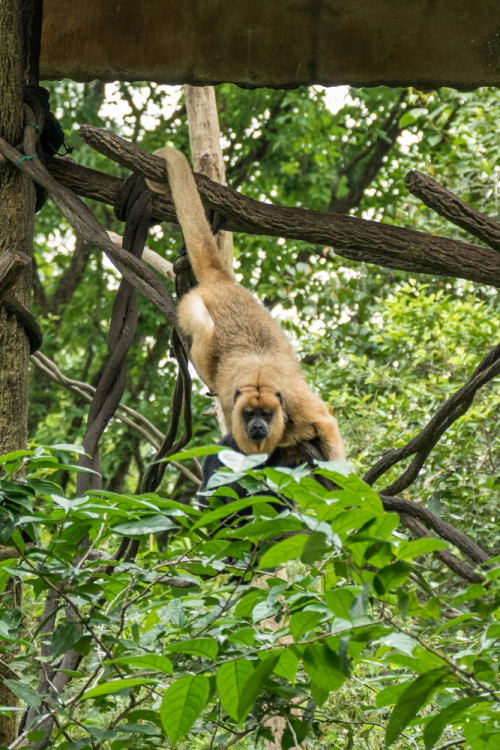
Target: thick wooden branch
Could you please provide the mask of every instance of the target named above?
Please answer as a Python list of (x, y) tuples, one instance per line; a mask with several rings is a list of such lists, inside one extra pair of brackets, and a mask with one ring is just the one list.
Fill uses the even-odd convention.
[[(465, 580), (474, 583), (484, 583), (484, 576), (475, 571), (470, 565), (460, 559), (448, 550), (436, 550), (432, 553), (451, 570)], [(401, 513), (400, 518), (403, 525), (410, 530), (412, 534), (418, 538), (435, 538), (427, 529), (423, 523), (407, 513)]]
[(174, 300), (166, 288), (153, 272), (141, 261), (130, 253), (115, 245), (101, 227), (89, 208), (71, 191), (54, 179), (38, 159), (22, 160), (22, 154), (0, 137), (0, 152), (13, 164), (19, 163), (19, 169), (27, 174), (38, 184), (45, 187), (77, 234), (93, 245), (102, 249), (126, 279), (155, 305), (170, 323), (174, 323), (176, 318), (176, 308)]
[(500, 224), (487, 216), (478, 211), (428, 176), (414, 169), (405, 177), (405, 185), (409, 191), (417, 197), (426, 205), (440, 215), (484, 242), (495, 250), (500, 251)]
[(412, 518), (424, 524), (434, 531), (442, 539), (454, 545), (476, 563), (483, 564), (490, 560), (490, 556), (469, 537), (436, 515), (420, 504), (409, 500), (380, 493), (380, 497), (385, 510), (399, 513), (402, 523), (412, 530), (406, 522), (408, 518)]
[[(337, 254), (347, 258), (412, 272), (456, 277), (500, 287), (500, 261), (497, 253), (490, 249), (459, 241), (361, 219), (305, 209), (279, 206), (259, 202), (218, 184), (201, 175), (195, 175), (198, 188), (205, 203), (223, 217), (222, 228), (229, 230), (297, 239), (332, 247)], [(131, 170), (157, 181), (166, 180), (164, 161), (111, 133), (89, 125), (83, 125), (80, 129), (81, 137), (98, 151)], [(163, 219), (171, 221), (172, 211), (170, 205), (164, 199), (155, 203), (155, 216), (160, 206), (169, 208)], [(73, 184), (73, 189), (84, 195), (83, 188)], [(62, 182), (62, 168), (56, 177)], [(107, 176), (106, 183), (108, 192), (111, 184)], [(91, 197), (99, 198), (95, 189)], [(52, 171), (52, 161), (49, 166)]]

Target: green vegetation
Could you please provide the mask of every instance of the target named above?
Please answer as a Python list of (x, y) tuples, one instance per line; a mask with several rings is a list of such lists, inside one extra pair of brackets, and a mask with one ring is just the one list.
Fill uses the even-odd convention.
[[(469, 410), (444, 433), (410, 488), (401, 493), (463, 532), (492, 555), (491, 566), (475, 566), (476, 583), (451, 572), (433, 552), (451, 551), (470, 564), (468, 558), (440, 538), (414, 538), (395, 513), (384, 510), (379, 494), (407, 465), (394, 466), (371, 487), (359, 479), (385, 454), (408, 443), (470, 375), (497, 341), (498, 299), (493, 289), (462, 280), (425, 276), (345, 260), (323, 245), (238, 234), (235, 238), (236, 270), (240, 281), (257, 294), (290, 334), (311, 383), (336, 412), (352, 463), (316, 468), (338, 486), (327, 491), (305, 470), (260, 469), (254, 460), (223, 451), (228, 481), (239, 477), (259, 493), (248, 501), (245, 522), (232, 518), (237, 505), (220, 505), (217, 489), (203, 513), (195, 503), (196, 483), (170, 463), (157, 493), (137, 494), (154, 450), (142, 433), (117, 418), (111, 421), (100, 444), (104, 489), (76, 497), (75, 447), (83, 441), (88, 403), (34, 366), (30, 409), (31, 449), (2, 457), (0, 484), (0, 590), (14, 574), (22, 583), (23, 599), (16, 608), (0, 606), (1, 653), (13, 654), (11, 688), (35, 724), (26, 732), (34, 749), (46, 734), (40, 717), (55, 719), (48, 747), (58, 750), (189, 748), (261, 747), (272, 737), (265, 721), (271, 716), (285, 717), (282, 750), (307, 742), (309, 748), (463, 748), (497, 750), (500, 744), (498, 545), (498, 393), (491, 383), (479, 390)], [(334, 115), (327, 107), (323, 90), (246, 91), (225, 84), (216, 90), (229, 185), (256, 199), (354, 215), (475, 242), (406, 193), (404, 175), (417, 167), (494, 219), (498, 212), (499, 147), (496, 129), (500, 105), (495, 91), (423, 93), (391, 89), (353, 90)], [(43, 351), (68, 379), (96, 385), (107, 358), (109, 317), (120, 276), (99, 251), (76, 239), (50, 200), (36, 218), (35, 313), (44, 333)], [(50, 84), (52, 106), (80, 163), (119, 175), (118, 168), (80, 142), (76, 130), (84, 122), (106, 127), (151, 151), (169, 142), (188, 152), (188, 131), (182, 102), (159, 86), (119, 84), (114, 89), (95, 84), (66, 83)], [(154, 308), (138, 294), (139, 323), (129, 358), (124, 402), (165, 433), (168, 425), (176, 367), (169, 355), (170, 330)], [(175, 459), (190, 470), (219, 435), (203, 385), (195, 380), (193, 398), (194, 437), (188, 451)], [(178, 228), (163, 226), (152, 229), (147, 245), (171, 261), (178, 252)], [(123, 231), (109, 206), (91, 205), (106, 230)], [(285, 504), (280, 512), (269, 503), (268, 492), (278, 493)], [(277, 574), (286, 565), (288, 581)]]

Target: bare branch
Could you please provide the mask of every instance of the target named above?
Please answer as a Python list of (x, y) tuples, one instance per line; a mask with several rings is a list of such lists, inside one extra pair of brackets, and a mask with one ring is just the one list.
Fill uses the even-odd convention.
[[(378, 264), (415, 273), (426, 273), (464, 278), (494, 286), (500, 286), (500, 265), (497, 254), (490, 249), (455, 240), (348, 216), (299, 208), (285, 207), (262, 203), (216, 183), (202, 175), (195, 175), (197, 185), (204, 202), (222, 216), (222, 228), (228, 230), (305, 240), (334, 248), (336, 254), (359, 261)], [(111, 133), (89, 125), (83, 125), (80, 129), (81, 137), (94, 148), (127, 168), (156, 181), (167, 181), (164, 160), (143, 150)], [(174, 214), (172, 204), (163, 197), (154, 201), (153, 217), (161, 210), (167, 209), (161, 218), (171, 222)], [(75, 170), (74, 165), (72, 183), (76, 191)], [(58, 164), (58, 179), (62, 179), (62, 170)], [(107, 191), (111, 182), (106, 177)], [(93, 188), (93, 197), (99, 198)]]
[(418, 520), (420, 524), (423, 522), (437, 533), (443, 539), (450, 542), (467, 555), (476, 563), (481, 564), (487, 563), (491, 557), (469, 537), (442, 519), (435, 515), (425, 507), (414, 502), (397, 497), (392, 497), (382, 493), (380, 495), (385, 510), (398, 512), (402, 516)]
[(405, 178), (405, 185), (409, 191), (417, 197), (426, 205), (441, 216), (470, 233), (487, 244), (495, 250), (500, 252), (500, 223), (499, 223), (478, 211), (428, 176), (416, 170), (411, 170)]
[[(448, 550), (436, 550), (432, 553), (451, 570), (465, 580), (474, 583), (484, 583), (484, 577), (472, 569), (471, 566), (461, 560), (455, 555)], [(420, 521), (406, 514), (401, 514), (400, 517), (402, 523), (418, 538), (434, 538), (433, 536)]]
[(170, 293), (153, 272), (141, 261), (126, 251), (113, 244), (88, 207), (73, 193), (54, 179), (38, 159), (22, 160), (22, 154), (0, 137), (0, 152), (14, 164), (19, 163), (19, 168), (47, 190), (77, 234), (93, 245), (104, 250), (112, 262), (129, 282), (150, 300), (170, 323), (175, 321), (175, 303)]
[(452, 395), (434, 415), (421, 432), (406, 445), (399, 449), (394, 451), (380, 459), (363, 477), (367, 483), (372, 484), (383, 474), (400, 461), (414, 454), (415, 458), (405, 472), (394, 482), (383, 490), (384, 494), (390, 495), (399, 493), (411, 485), (418, 475), (424, 463), (431, 451), (444, 433), (454, 422), (468, 410), (478, 389), (490, 381), (500, 373), (500, 343), (485, 356), (474, 372), (468, 382)]
[[(67, 378), (58, 368), (56, 364), (45, 355), (38, 352), (31, 357), (32, 361), (54, 381), (68, 390), (74, 393), (91, 404), (96, 389), (88, 383)], [(158, 451), (165, 437), (163, 433), (152, 423), (148, 419), (132, 408), (120, 403), (115, 415), (120, 421), (139, 433)], [(182, 473), (196, 485), (200, 486), (200, 479), (184, 465), (172, 460), (171, 465)]]

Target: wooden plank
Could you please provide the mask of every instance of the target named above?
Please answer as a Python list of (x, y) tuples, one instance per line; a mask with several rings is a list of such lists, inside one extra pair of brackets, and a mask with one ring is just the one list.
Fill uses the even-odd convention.
[(41, 77), (47, 79), (69, 77), (75, 80), (148, 80), (171, 84), (188, 83), (202, 85), (227, 81), (252, 87), (265, 86), (285, 88), (308, 84), (371, 86), (381, 84), (433, 88), (444, 85), (463, 89), (500, 84), (500, 3), (496, 0), (410, 0), (236, 0), (150, 0), (140, 3), (105, 0), (45, 0), (41, 61)]

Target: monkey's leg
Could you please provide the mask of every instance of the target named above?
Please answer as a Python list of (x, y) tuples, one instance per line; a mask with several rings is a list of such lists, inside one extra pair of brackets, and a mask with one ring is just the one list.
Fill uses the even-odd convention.
[(321, 451), (327, 460), (341, 459), (345, 459), (345, 450), (336, 419), (332, 415), (328, 414), (323, 417), (321, 417), (313, 423), (321, 445)]
[(313, 440), (316, 436), (319, 440), (321, 452), (326, 460), (345, 459), (345, 450), (338, 426), (337, 421), (330, 412), (326, 404), (305, 386), (299, 391), (295, 391), (293, 402), (288, 404), (288, 412), (291, 422), (286, 426), (285, 444), (290, 444)]
[(190, 358), (203, 381), (210, 387), (213, 387), (210, 381), (214, 354), (213, 340), (215, 328), (214, 322), (203, 300), (194, 290), (183, 297), (179, 305), (178, 316), (180, 327), (192, 340)]

